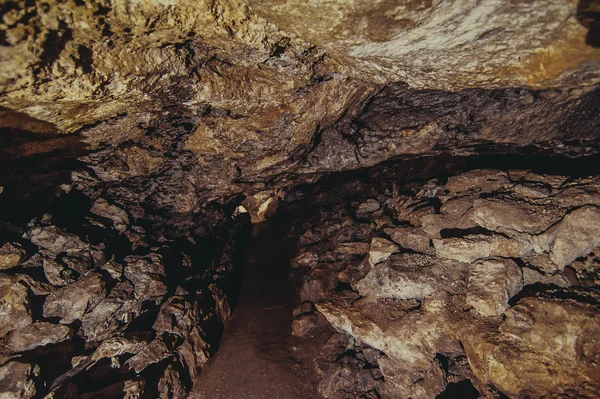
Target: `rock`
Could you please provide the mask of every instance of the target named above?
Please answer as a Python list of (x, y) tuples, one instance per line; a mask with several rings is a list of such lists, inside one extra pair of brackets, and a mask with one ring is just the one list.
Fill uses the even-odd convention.
[(97, 215), (110, 219), (113, 221), (114, 228), (121, 233), (125, 232), (130, 222), (128, 216), (126, 212), (120, 208), (114, 205), (109, 204), (106, 200), (102, 199), (98, 199), (91, 208), (90, 212)]
[(165, 277), (164, 268), (161, 262), (160, 256), (154, 255), (148, 258), (143, 258), (132, 256), (126, 258), (127, 264), (124, 273), (127, 279), (131, 281), (134, 285), (136, 298), (140, 300), (153, 300), (157, 301), (166, 294), (167, 288), (163, 281)]
[(444, 188), (454, 194), (475, 193), (489, 193), (505, 187), (510, 184), (508, 177), (505, 172), (497, 170), (475, 170), (450, 177)]
[(67, 340), (70, 336), (70, 328), (67, 326), (44, 322), (37, 322), (11, 331), (7, 336), (1, 348), (12, 354), (28, 351), (40, 346), (59, 343)]
[(490, 259), (473, 264), (470, 269), (468, 280), (468, 291), (466, 301), (467, 305), (473, 307), (476, 312), (482, 316), (499, 316), (509, 307), (508, 302), (511, 297), (518, 293), (523, 285), (523, 274), (521, 270), (512, 260), (504, 259)]
[(125, 362), (124, 366), (128, 367), (138, 374), (151, 364), (159, 362), (171, 356), (170, 351), (160, 339), (155, 339), (150, 343)]
[(469, 263), (479, 259), (484, 259), (494, 257), (498, 257), (517, 258), (525, 256), (532, 251), (533, 247), (532, 243), (528, 241), (526, 237), (520, 240), (511, 239), (498, 235), (488, 235), (476, 234), (458, 238), (454, 238), (434, 239), (433, 241), (437, 256), (443, 258), (456, 260)]
[(413, 228), (385, 228), (385, 233), (389, 235), (392, 240), (403, 248), (427, 254), (433, 254), (435, 251), (432, 245), (431, 239), (424, 233), (421, 230)]
[(82, 324), (82, 328), (86, 337), (92, 341), (101, 341), (108, 338), (114, 334), (118, 329), (128, 325), (133, 319), (141, 313), (142, 304), (140, 300), (136, 299), (134, 295), (134, 288), (130, 282), (126, 281), (117, 283), (112, 289), (109, 295), (98, 303), (99, 304), (81, 318)]
[(188, 395), (180, 376), (179, 372), (173, 368), (170, 364), (165, 370), (164, 375), (160, 379), (158, 385), (159, 397), (164, 398), (181, 399), (185, 399)]
[(32, 319), (27, 287), (11, 278), (0, 274), (0, 337), (4, 336), (10, 331), (24, 327), (32, 323)]
[(0, 270), (5, 270), (10, 269), (20, 264), (23, 260), (25, 256), (25, 251), (18, 244), (12, 243), (5, 243), (0, 249)]
[(12, 361), (0, 367), (0, 392), (3, 398), (10, 399), (33, 398), (36, 393), (36, 385), (35, 380), (39, 373), (39, 366), (17, 361)]
[(600, 389), (597, 384), (593, 383), (598, 372), (597, 337), (600, 332), (600, 326), (596, 310), (581, 303), (533, 298), (525, 298), (507, 312), (499, 331), (500, 336), (494, 334), (490, 337), (485, 337), (486, 332), (476, 333), (462, 341), (474, 373), (482, 383), (493, 384), (508, 396), (515, 397), (526, 394), (535, 397), (572, 395), (572, 392), (579, 392), (578, 396), (587, 397), (597, 396)]
[(45, 276), (49, 283), (55, 286), (63, 286), (73, 282), (72, 272), (53, 259), (43, 259), (43, 267)]
[(48, 251), (52, 254), (58, 254), (64, 252), (71, 254), (82, 251), (90, 247), (78, 237), (64, 232), (55, 226), (50, 226), (46, 227), (35, 227), (27, 234), (32, 243), (43, 249)]
[(377, 200), (373, 199), (369, 199), (359, 205), (356, 211), (356, 217), (359, 218), (364, 218), (369, 215), (377, 211), (381, 208), (381, 206)]
[(415, 254), (397, 254), (391, 256), (388, 260), (374, 265), (366, 276), (354, 285), (361, 295), (367, 297), (405, 299), (422, 299), (435, 293), (447, 291), (456, 294), (465, 290), (464, 280), (467, 268), (459, 262), (443, 261), (430, 256)]
[(158, 335), (167, 332), (174, 334), (180, 337), (182, 343), (175, 349), (184, 366), (185, 366), (190, 378), (195, 378), (201, 365), (207, 361), (209, 356), (209, 346), (203, 338), (204, 334), (200, 325), (201, 320), (206, 321), (202, 313), (200, 306), (197, 302), (191, 303), (184, 300), (178, 297), (170, 297), (161, 307), (153, 326)]
[(399, 251), (398, 247), (393, 243), (383, 238), (373, 238), (371, 244), (369, 255), (369, 261), (372, 266), (384, 261), (390, 257), (394, 253)]
[(43, 313), (45, 317), (59, 317), (62, 324), (69, 324), (78, 319), (81, 319), (84, 314), (94, 309), (102, 300), (106, 295), (106, 289), (101, 277), (98, 273), (93, 272), (89, 272), (77, 281), (61, 288), (48, 296), (45, 301)]
[(540, 233), (559, 220), (562, 215), (557, 212), (553, 212), (549, 207), (538, 207), (522, 204), (517, 204), (504, 201), (484, 200), (475, 200), (473, 204), (473, 211), (469, 214), (474, 223), (489, 230), (505, 232), (515, 231), (524, 233), (535, 234)]
[(292, 335), (298, 337), (303, 337), (307, 335), (309, 331), (317, 326), (317, 316), (314, 314), (303, 314), (294, 318), (292, 325)]
[(596, 247), (600, 245), (600, 209), (592, 206), (586, 206), (568, 213), (556, 227), (556, 231), (549, 234), (555, 237), (552, 243), (550, 253), (550, 257), (555, 264), (562, 270), (568, 265), (578, 258), (588, 254)]

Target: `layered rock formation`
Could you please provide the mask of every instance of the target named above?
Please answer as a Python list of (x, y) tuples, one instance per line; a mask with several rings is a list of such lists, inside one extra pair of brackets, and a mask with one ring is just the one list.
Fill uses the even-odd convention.
[(347, 397), (432, 398), (440, 394), (456, 397), (593, 397), (599, 396), (596, 338), (600, 331), (598, 284), (600, 232), (600, 187), (598, 179), (537, 174), (526, 170), (474, 170), (451, 177), (401, 185), (383, 180), (376, 190), (356, 181), (341, 186), (351, 205), (334, 203), (344, 196), (329, 198), (319, 194), (314, 217), (296, 227), (300, 254), (291, 262), (298, 274), (300, 307), (294, 323), (297, 335), (304, 336), (327, 321), (338, 331), (323, 348), (325, 358), (337, 360), (317, 364), (316, 371), (323, 376), (319, 391), (327, 398)]
[[(213, 352), (239, 289), (239, 267), (249, 217), (234, 209), (243, 202), (256, 222), (274, 214), (278, 203), (306, 225), (295, 224), (301, 253), (294, 261), (300, 286), (295, 333), (301, 336), (326, 322), (337, 329), (316, 365), (324, 397), (434, 397), (465, 388), (486, 396), (598, 396), (594, 335), (597, 331), (598, 176), (600, 79), (599, 2), (562, 0), (518, 2), (460, 0), (342, 1), (214, 0), (210, 1), (16, 0), (0, 4), (0, 230), (1, 328), (0, 390), (10, 397), (140, 397), (185, 397), (202, 365)], [(338, 180), (352, 181), (354, 175), (367, 179), (350, 185), (340, 195)]]

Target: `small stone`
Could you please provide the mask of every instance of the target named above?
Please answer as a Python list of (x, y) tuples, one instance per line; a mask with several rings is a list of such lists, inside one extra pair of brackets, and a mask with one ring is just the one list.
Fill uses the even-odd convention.
[(388, 240), (381, 238), (376, 237), (372, 239), (369, 255), (369, 263), (373, 266), (384, 261), (390, 257), (394, 253), (399, 252), (399, 248), (393, 243)]
[(90, 247), (78, 237), (64, 232), (55, 226), (48, 226), (46, 227), (35, 227), (27, 234), (32, 243), (43, 249), (48, 251), (53, 254), (58, 254), (62, 252), (66, 252), (70, 254), (82, 251)]
[(21, 263), (25, 256), (25, 251), (21, 248), (19, 244), (13, 243), (5, 243), (0, 249), (0, 270), (6, 270), (15, 267)]
[(122, 233), (126, 231), (130, 222), (129, 217), (126, 212), (122, 209), (114, 205), (109, 204), (105, 199), (100, 198), (95, 202), (90, 211), (92, 213), (105, 218), (111, 219), (116, 230)]
[(593, 206), (586, 206), (575, 210), (565, 216), (561, 222), (556, 227), (556, 232), (554, 233), (555, 237), (551, 247), (550, 257), (555, 264), (562, 270), (568, 265), (578, 258), (587, 255), (596, 247), (600, 245), (600, 209)]
[(292, 335), (298, 337), (302, 337), (306, 336), (309, 331), (317, 326), (317, 316), (314, 314), (304, 314), (297, 317), (293, 320), (292, 327)]
[(356, 216), (359, 218), (364, 218), (373, 213), (374, 212), (378, 211), (381, 207), (380, 203), (377, 200), (373, 199), (369, 199), (359, 205), (356, 211)]
[(62, 324), (71, 324), (74, 320), (79, 319), (87, 312), (91, 311), (106, 295), (106, 289), (101, 277), (98, 273), (90, 272), (77, 281), (63, 287), (55, 292), (51, 293), (46, 299), (43, 312), (44, 317), (59, 317)]
[(128, 367), (133, 370), (138, 374), (151, 364), (159, 362), (172, 355), (161, 339), (155, 339), (132, 357), (125, 362), (124, 366)]
[(0, 337), (6, 335), (9, 331), (30, 325), (32, 320), (28, 295), (28, 288), (20, 282), (16, 282), (11, 277), (0, 275)]
[(12, 361), (0, 367), (0, 396), (4, 399), (24, 399), (33, 397), (36, 393), (35, 380), (39, 373), (39, 366), (17, 361)]
[(37, 347), (62, 342), (69, 338), (70, 329), (68, 326), (44, 322), (37, 322), (12, 331), (7, 335), (5, 343), (5, 349), (11, 353), (16, 353), (28, 351)]

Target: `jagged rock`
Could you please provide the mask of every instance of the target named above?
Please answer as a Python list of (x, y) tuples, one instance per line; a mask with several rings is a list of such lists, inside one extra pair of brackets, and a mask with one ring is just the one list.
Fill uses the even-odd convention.
[(5, 341), (0, 346), (2, 350), (12, 354), (31, 350), (39, 346), (43, 346), (62, 342), (68, 339), (70, 334), (70, 327), (62, 325), (44, 322), (38, 322), (13, 330), (7, 335)]
[(102, 199), (98, 199), (94, 204), (90, 211), (92, 213), (112, 220), (114, 225), (115, 229), (122, 233), (126, 231), (129, 224), (130, 223), (129, 218), (126, 212), (120, 208), (114, 205), (109, 204), (106, 200)]
[(134, 293), (137, 299), (142, 300), (153, 300), (157, 301), (165, 295), (167, 288), (163, 281), (165, 277), (165, 273), (164, 268), (161, 262), (160, 256), (156, 255), (152, 255), (151, 257), (143, 258), (132, 256), (126, 258), (127, 264), (124, 269), (124, 273), (127, 279), (131, 281), (134, 285), (135, 289)]
[(435, 252), (432, 246), (430, 237), (420, 230), (413, 228), (388, 228), (383, 230), (389, 235), (392, 240), (403, 248), (427, 254), (432, 254)]
[(524, 233), (535, 234), (539, 233), (545, 230), (550, 226), (560, 220), (563, 215), (547, 207), (537, 207), (524, 204), (515, 204), (504, 201), (484, 200), (475, 200), (473, 204), (473, 211), (469, 214), (474, 223), (489, 230), (505, 232), (515, 231)]
[(370, 249), (369, 254), (369, 261), (372, 266), (384, 261), (390, 257), (394, 253), (398, 252), (399, 250), (397, 246), (388, 240), (381, 238), (373, 238)]
[(317, 318), (316, 314), (303, 314), (294, 318), (292, 325), (292, 335), (299, 337), (303, 337), (307, 335), (310, 330), (318, 325)]
[(377, 200), (373, 199), (369, 199), (359, 205), (356, 211), (356, 216), (359, 218), (363, 218), (377, 211), (381, 208), (381, 206)]
[(492, 383), (508, 396), (515, 397), (526, 394), (536, 397), (570, 395), (577, 391), (579, 397), (593, 397), (598, 395), (599, 387), (595, 382), (598, 371), (597, 358), (597, 336), (600, 327), (596, 310), (586, 305), (574, 302), (526, 298), (506, 312), (506, 320), (500, 325), (499, 333), (486, 338), (485, 331), (475, 332), (463, 341), (473, 372), (484, 383)]
[(49, 226), (45, 227), (35, 227), (27, 234), (32, 243), (43, 249), (48, 251), (52, 254), (57, 254), (64, 252), (70, 254), (82, 251), (90, 247), (78, 237), (64, 232), (55, 226)]
[(505, 259), (491, 259), (474, 263), (470, 268), (468, 280), (468, 291), (466, 301), (467, 305), (473, 307), (477, 313), (483, 316), (500, 316), (509, 307), (508, 300), (513, 296), (518, 293), (523, 285), (523, 273), (519, 267), (511, 260)]
[(133, 370), (138, 374), (151, 364), (159, 362), (166, 358), (171, 356), (170, 351), (160, 339), (155, 339), (132, 357), (125, 362), (124, 366), (128, 367)]
[(467, 236), (460, 238), (454, 238), (434, 239), (433, 241), (437, 256), (447, 259), (452, 259), (469, 263), (479, 259), (495, 257), (519, 258), (525, 256), (533, 250), (533, 244), (525, 237), (520, 240), (511, 239), (500, 235), (488, 235), (476, 234)]
[(134, 293), (134, 288), (130, 282), (126, 281), (117, 283), (112, 289), (109, 295), (98, 303), (96, 307), (89, 311), (81, 318), (82, 324), (82, 328), (86, 337), (92, 341), (101, 341), (113, 335), (118, 329), (127, 325), (134, 318), (141, 313), (142, 304), (140, 300), (136, 299)]
[(187, 393), (183, 383), (182, 383), (180, 373), (170, 365), (166, 369), (163, 376), (159, 379), (158, 388), (159, 394), (161, 398), (183, 399), (187, 397)]
[(415, 254), (397, 254), (392, 256), (387, 260), (374, 265), (366, 276), (354, 285), (362, 296), (402, 299), (420, 299), (441, 291), (447, 291), (455, 294), (465, 290), (465, 278), (466, 268), (464, 264), (457, 262), (440, 260), (430, 256)]
[(586, 206), (575, 210), (566, 215), (563, 219), (549, 235), (554, 238), (550, 252), (550, 258), (561, 270), (576, 259), (582, 256), (589, 254), (595, 247), (600, 245), (600, 209), (590, 206)]
[(27, 326), (32, 323), (32, 319), (29, 300), (28, 291), (27, 287), (11, 278), (0, 274), (0, 337), (5, 336), (9, 331)]
[(71, 271), (67, 269), (62, 265), (53, 259), (44, 259), (42, 264), (43, 266), (45, 276), (49, 283), (56, 286), (63, 286), (70, 283), (74, 281)]
[(36, 393), (35, 380), (39, 373), (39, 366), (17, 361), (12, 361), (0, 367), (0, 392), (3, 398), (11, 399), (33, 398)]
[(164, 332), (169, 332), (178, 336), (183, 340), (176, 350), (189, 375), (192, 379), (197, 375), (199, 367), (207, 361), (209, 356), (209, 346), (203, 338), (204, 334), (199, 323), (204, 318), (202, 309), (197, 302), (191, 303), (179, 297), (170, 297), (161, 307), (153, 326), (158, 335)]
[(81, 319), (84, 314), (94, 309), (102, 300), (106, 295), (106, 288), (101, 276), (98, 273), (90, 272), (85, 275), (75, 282), (63, 287), (49, 295), (45, 300), (43, 313), (45, 317), (59, 317), (62, 324), (69, 324), (78, 319)]
[(25, 252), (18, 244), (10, 243), (5, 243), (0, 249), (0, 270), (5, 270), (13, 268), (21, 263), (25, 256)]

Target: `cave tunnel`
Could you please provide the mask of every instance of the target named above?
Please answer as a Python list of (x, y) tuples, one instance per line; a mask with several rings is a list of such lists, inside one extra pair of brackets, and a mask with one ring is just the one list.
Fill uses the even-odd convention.
[(563, 0), (516, 2), (456, 0), (343, 1), (215, 0), (211, 1), (7, 0), (0, 4), (0, 398), (339, 399), (599, 398), (600, 392), (600, 49), (598, 45), (600, 2)]

